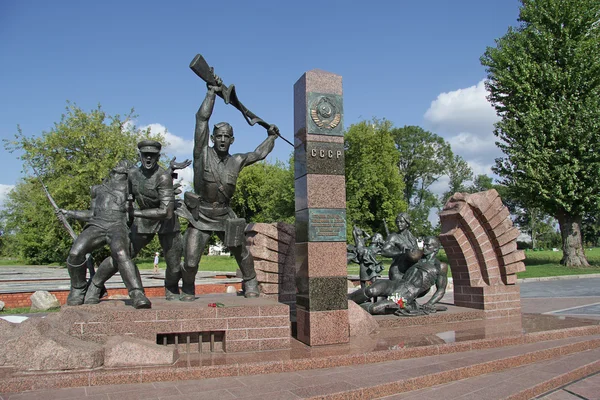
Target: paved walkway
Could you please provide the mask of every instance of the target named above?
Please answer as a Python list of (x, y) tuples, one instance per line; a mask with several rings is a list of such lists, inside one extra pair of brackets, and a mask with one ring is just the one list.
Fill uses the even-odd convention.
[[(44, 290), (48, 291), (57, 290), (70, 290), (70, 280), (66, 268), (55, 266), (0, 266), (0, 294), (7, 293), (32, 292), (38, 290)], [(235, 283), (241, 282), (241, 278), (236, 278), (234, 273), (227, 272), (199, 271), (196, 277), (196, 284)], [(158, 273), (155, 273), (151, 270), (140, 270), (143, 285), (145, 288), (154, 287), (164, 287), (164, 282), (165, 270), (161, 269)], [(119, 273), (118, 273), (106, 283), (107, 288), (125, 288)]]
[[(491, 349), (481, 349), (472, 351), (376, 363), (270, 374), (179, 381), (123, 384), (37, 391), (14, 394), (0, 393), (0, 400), (55, 399), (118, 400), (139, 399), (147, 400), (162, 399), (176, 400), (211, 399), (266, 399), (270, 400), (312, 398), (346, 390), (349, 398), (367, 398), (366, 388), (376, 384), (388, 390), (399, 382), (406, 382), (434, 372), (440, 376), (454, 368), (472, 366), (475, 371), (488, 365), (504, 365), (504, 359), (521, 354), (542, 354), (551, 346), (573, 346), (586, 340), (600, 340), (600, 336), (581, 338), (571, 338)], [(558, 371), (571, 371), (579, 366), (600, 361), (600, 350), (596, 348), (571, 354), (564, 350), (556, 351), (561, 357), (515, 368), (499, 370), (495, 367), (486, 374), (468, 377), (464, 379), (419, 390), (392, 395), (382, 392), (380, 398), (391, 399), (484, 399), (489, 400), (505, 398), (517, 389)], [(590, 319), (600, 319), (600, 278), (560, 280), (521, 283), (523, 313), (543, 314), (558, 321), (575, 321), (581, 318)], [(595, 374), (567, 385), (544, 395), (543, 399), (600, 399), (600, 375)], [(386, 347), (394, 339), (382, 337), (379, 341)], [(443, 334), (425, 336), (442, 338), (453, 332), (448, 331)], [(481, 332), (481, 328), (471, 328), (472, 333)], [(461, 324), (468, 334), (468, 324)], [(65, 273), (60, 269), (49, 273)], [(458, 330), (451, 336), (458, 338)], [(369, 392), (369, 398), (374, 398), (373, 393)], [(318, 350), (326, 353), (325, 347)]]

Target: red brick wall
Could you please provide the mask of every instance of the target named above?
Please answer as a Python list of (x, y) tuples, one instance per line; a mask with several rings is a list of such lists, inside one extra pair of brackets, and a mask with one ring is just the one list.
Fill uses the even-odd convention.
[(490, 316), (508, 316), (520, 313), (520, 298), (516, 273), (525, 270), (524, 260), (526, 255), (516, 247), (516, 240), (519, 235), (518, 229), (514, 227), (508, 210), (495, 190), (472, 194), (458, 193), (451, 197), (440, 214), (442, 229), (440, 239), (448, 257), (453, 279), (455, 305), (486, 310)]
[[(32, 292), (25, 292), (23, 293), (16, 293), (0, 294), (0, 300), (4, 302), (6, 308), (29, 307), (31, 306), (30, 296), (34, 293)], [(225, 293), (227, 286), (234, 286), (237, 290), (241, 290), (241, 283), (232, 284), (228, 283), (226, 284), (218, 284), (196, 285), (196, 294), (221, 293)], [(151, 298), (164, 296), (164, 287), (150, 287), (145, 289), (146, 295)], [(69, 290), (49, 291), (57, 297), (61, 305), (65, 305)], [(108, 295), (128, 295), (127, 289), (123, 288), (121, 289), (108, 289)]]

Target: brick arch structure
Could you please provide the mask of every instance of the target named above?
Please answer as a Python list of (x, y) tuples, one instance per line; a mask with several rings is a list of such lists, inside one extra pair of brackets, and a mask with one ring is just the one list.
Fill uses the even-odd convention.
[(525, 270), (524, 260), (525, 256), (524, 252), (517, 249), (516, 241), (520, 231), (514, 227), (507, 208), (503, 204), (496, 190), (490, 190), (473, 194), (458, 193), (451, 197), (440, 214), (441, 226), (440, 239), (448, 257), (453, 279), (455, 305), (485, 310), (492, 317), (520, 315), (520, 296), (516, 273)]

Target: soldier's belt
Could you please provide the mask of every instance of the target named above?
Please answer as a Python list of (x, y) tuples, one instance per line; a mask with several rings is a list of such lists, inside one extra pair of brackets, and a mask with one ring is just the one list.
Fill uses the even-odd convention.
[(205, 201), (201, 199), (199, 201), (199, 205), (200, 207), (213, 208), (225, 208), (229, 207), (229, 204), (228, 203), (210, 202)]

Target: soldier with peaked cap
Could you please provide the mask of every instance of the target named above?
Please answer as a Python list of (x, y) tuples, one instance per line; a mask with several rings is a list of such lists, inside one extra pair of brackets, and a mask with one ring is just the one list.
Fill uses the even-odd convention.
[[(157, 233), (162, 248), (167, 267), (165, 275), (165, 289), (167, 294), (178, 291), (177, 285), (181, 275), (181, 262), (183, 245), (178, 218), (174, 213), (175, 199), (174, 194), (173, 179), (170, 172), (161, 167), (158, 163), (162, 146), (158, 141), (144, 140), (138, 143), (141, 165), (129, 170), (129, 181), (130, 191), (137, 206), (134, 210), (134, 220), (131, 228), (132, 256), (135, 257), (153, 238)], [(118, 269), (113, 263), (113, 259), (107, 258), (100, 265), (93, 279), (85, 299), (85, 304), (94, 304), (99, 302), (101, 289), (105, 283)], [(191, 162), (176, 163), (172, 160), (170, 169), (178, 169), (187, 167)]]

